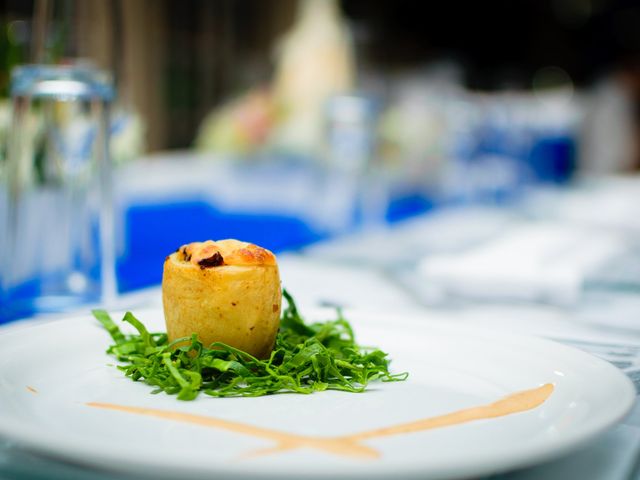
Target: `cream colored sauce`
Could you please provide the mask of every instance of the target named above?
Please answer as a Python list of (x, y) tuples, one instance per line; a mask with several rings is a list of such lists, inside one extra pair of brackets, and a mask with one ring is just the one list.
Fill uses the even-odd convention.
[(515, 393), (490, 404), (456, 411), (451, 413), (390, 427), (383, 428), (353, 435), (348, 438), (358, 441), (365, 439), (417, 432), (461, 424), (479, 420), (501, 417), (534, 409), (544, 403), (554, 390), (554, 385), (546, 384), (538, 388)]
[(91, 407), (119, 411), (225, 430), (274, 441), (275, 446), (253, 452), (246, 456), (254, 456), (272, 454), (304, 447), (317, 449), (337, 455), (365, 458), (380, 458), (380, 452), (359, 442), (364, 440), (412, 433), (461, 424), (479, 420), (501, 417), (534, 409), (544, 403), (554, 390), (553, 384), (546, 384), (540, 387), (512, 394), (490, 404), (469, 408), (438, 416), (423, 419), (413, 422), (367, 431), (345, 436), (329, 438), (321, 437), (312, 437), (287, 433), (246, 424), (199, 415), (147, 408), (125, 406), (107, 403), (86, 403)]

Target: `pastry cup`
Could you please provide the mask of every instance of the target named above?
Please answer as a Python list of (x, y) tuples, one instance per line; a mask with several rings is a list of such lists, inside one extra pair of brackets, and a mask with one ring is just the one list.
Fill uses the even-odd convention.
[(258, 358), (267, 358), (272, 351), (279, 326), (281, 303), (281, 290), (278, 268), (275, 257), (270, 251), (257, 246), (234, 240), (223, 240), (192, 243), (184, 246), (166, 258), (164, 265), (162, 288), (163, 305), (168, 336), (170, 341), (196, 334), (201, 342), (207, 347), (216, 342), (221, 342), (242, 350)]

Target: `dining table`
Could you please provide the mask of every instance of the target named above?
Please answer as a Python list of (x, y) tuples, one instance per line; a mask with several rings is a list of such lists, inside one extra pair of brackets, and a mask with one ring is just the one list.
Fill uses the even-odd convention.
[[(634, 291), (632, 274), (629, 288), (618, 291), (607, 282), (574, 282), (566, 295), (554, 298), (543, 295), (503, 294), (502, 283), (510, 279), (491, 272), (456, 270), (455, 259), (467, 254), (470, 262), (479, 256), (494, 254), (477, 246), (495, 242), (519, 241), (517, 235), (530, 239), (533, 226), (544, 237), (571, 228), (596, 232), (619, 232), (630, 244), (626, 265), (639, 265), (635, 240), (640, 238), (640, 224), (631, 201), (640, 196), (640, 178), (604, 179), (579, 188), (540, 190), (516, 207), (492, 206), (461, 206), (417, 216), (397, 224), (360, 229), (343, 236), (321, 239), (303, 248), (278, 253), (278, 262), (283, 286), (295, 297), (302, 310), (321, 307), (340, 308), (348, 316), (351, 311), (381, 316), (386, 312), (417, 319), (427, 325), (432, 322), (482, 330), (545, 338), (602, 358), (623, 371), (640, 392), (640, 288)], [(617, 480), (640, 479), (640, 404), (637, 399), (631, 410), (619, 423), (560, 457), (517, 470), (476, 477), (510, 480), (546, 479)], [(101, 480), (124, 478), (123, 474), (37, 452), (11, 438), (0, 438), (0, 479), (30, 479)], [(118, 310), (162, 309), (162, 296), (159, 284), (122, 294), (118, 299)], [(0, 326), (0, 336), (24, 326), (60, 321), (67, 317), (88, 312), (88, 307), (63, 314), (37, 314)], [(470, 281), (467, 289), (433, 288), (435, 284), (456, 284), (456, 275), (475, 276), (493, 288), (479, 292)], [(535, 270), (523, 280), (527, 294), (538, 288)], [(133, 471), (127, 478), (139, 478)], [(589, 208), (597, 203), (604, 208)], [(559, 282), (554, 291), (564, 288)]]

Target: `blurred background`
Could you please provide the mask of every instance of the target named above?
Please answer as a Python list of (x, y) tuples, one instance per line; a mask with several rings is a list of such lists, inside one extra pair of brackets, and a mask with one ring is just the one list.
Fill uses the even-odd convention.
[[(506, 230), (504, 219), (520, 222), (553, 218), (565, 229), (568, 224), (608, 225), (607, 230), (623, 231), (626, 252), (640, 230), (636, 207), (640, 194), (634, 174), (640, 167), (640, 5), (637, 1), (565, 0), (460, 2), (375, 2), (360, 0), (125, 0), (46, 1), (5, 0), (0, 4), (0, 177), (10, 178), (7, 158), (12, 126), (11, 73), (18, 64), (86, 65), (108, 73), (116, 90), (108, 121), (110, 155), (113, 166), (113, 227), (117, 288), (120, 293), (160, 284), (162, 259), (181, 244), (203, 239), (241, 238), (280, 252), (302, 252), (338, 262), (375, 264), (427, 302), (452, 294), (449, 283), (474, 275), (429, 254), (458, 252)], [(32, 296), (42, 290), (27, 279), (44, 275), (37, 265), (14, 281), (9, 277), (8, 246), (4, 251), (3, 320), (31, 314), (37, 307), (17, 307), (16, 296)], [(559, 231), (556, 224), (549, 231), (519, 231), (509, 245), (525, 253), (538, 233), (568, 251), (577, 240), (592, 236), (582, 230)], [(414, 226), (437, 217), (438, 212), (478, 212), (450, 227), (428, 227), (426, 233)], [(585, 261), (590, 276), (603, 258), (620, 260), (617, 238), (614, 247), (593, 246)], [(45, 237), (55, 246), (56, 225), (43, 234), (35, 212), (20, 245)], [(363, 239), (404, 245), (406, 253), (363, 249)], [(539, 299), (537, 270), (514, 296)], [(473, 284), (456, 295), (488, 298), (510, 296), (503, 288), (480, 293)], [(611, 281), (637, 293), (640, 269)], [(437, 293), (416, 290), (415, 274), (443, 287)], [(549, 297), (566, 287), (564, 270)], [(490, 265), (509, 265), (509, 258), (489, 258)], [(37, 256), (51, 257), (48, 247), (39, 243)], [(433, 247), (433, 235), (442, 229), (442, 246)], [(495, 281), (513, 284), (509, 271)], [(415, 256), (424, 256), (426, 264), (415, 269)], [(589, 283), (580, 275), (578, 289)], [(486, 284), (484, 274), (477, 274), (479, 284)]]

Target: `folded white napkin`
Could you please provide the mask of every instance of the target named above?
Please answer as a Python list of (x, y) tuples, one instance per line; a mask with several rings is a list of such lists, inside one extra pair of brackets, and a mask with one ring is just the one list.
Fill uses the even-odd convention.
[(541, 301), (559, 304), (574, 304), (578, 299), (586, 277), (614, 257), (623, 253), (628, 247), (625, 236), (618, 232), (611, 232), (551, 222), (543, 222), (517, 226), (489, 241), (455, 254), (428, 256), (420, 262), (418, 270), (430, 288), (436, 288), (446, 294), (485, 300), (512, 300)]

